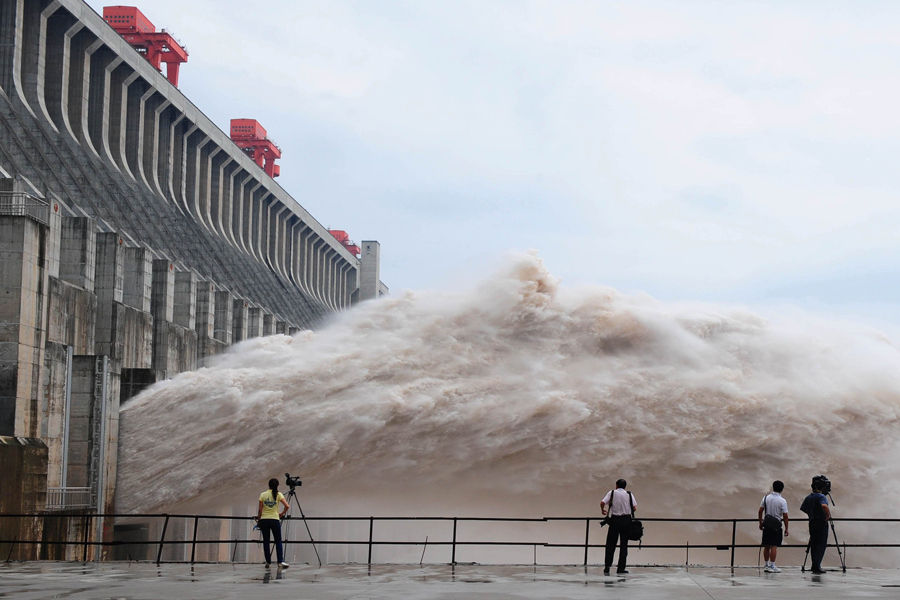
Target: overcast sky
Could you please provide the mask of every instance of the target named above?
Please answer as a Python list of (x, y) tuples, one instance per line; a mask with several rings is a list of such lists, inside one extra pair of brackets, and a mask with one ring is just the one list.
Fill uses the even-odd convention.
[(346, 229), (354, 240), (375, 239), (382, 243), (382, 279), (394, 290), (449, 286), (485, 275), (509, 250), (537, 249), (551, 271), (567, 285), (601, 284), (671, 300), (723, 301), (754, 306), (785, 304), (900, 325), (900, 249), (897, 157), (900, 146), (900, 2), (726, 2), (324, 1), (142, 0), (139, 7), (158, 28), (167, 28), (186, 46), (191, 57), (181, 70), (181, 90), (225, 131), (232, 117), (257, 118), (283, 150), (279, 183), (326, 227)]

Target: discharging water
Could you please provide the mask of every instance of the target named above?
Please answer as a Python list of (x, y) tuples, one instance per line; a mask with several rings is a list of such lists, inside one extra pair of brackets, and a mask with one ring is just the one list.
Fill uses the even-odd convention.
[(619, 476), (627, 478), (644, 516), (755, 517), (760, 497), (776, 477), (785, 481), (791, 510), (796, 517), (811, 476), (822, 471), (832, 479), (841, 517), (897, 516), (900, 385), (900, 352), (887, 338), (856, 326), (797, 316), (775, 320), (728, 307), (666, 305), (645, 296), (627, 296), (609, 288), (562, 288), (533, 254), (515, 258), (504, 271), (471, 290), (454, 293), (408, 292), (353, 308), (319, 331), (254, 339), (234, 347), (209, 367), (157, 384), (126, 405), (121, 414), (117, 512), (195, 508), (207, 513), (245, 499), (250, 506), (271, 476), (302, 475), (302, 505), (308, 514), (433, 514), (530, 516), (599, 514), (599, 499)]

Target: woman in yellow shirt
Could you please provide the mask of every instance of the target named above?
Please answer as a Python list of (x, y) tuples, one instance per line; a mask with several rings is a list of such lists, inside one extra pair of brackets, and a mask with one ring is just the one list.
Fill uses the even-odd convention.
[[(281, 535), (280, 519), (284, 518), (290, 507), (282, 493), (278, 492), (278, 479), (269, 479), (269, 489), (261, 493), (259, 497), (258, 513), (256, 519), (263, 537), (263, 546), (266, 566), (271, 565), (270, 532), (275, 542), (278, 562), (279, 566), (285, 568), (289, 566), (284, 560), (284, 554)], [(279, 501), (284, 506), (284, 510), (279, 513), (278, 506)]]

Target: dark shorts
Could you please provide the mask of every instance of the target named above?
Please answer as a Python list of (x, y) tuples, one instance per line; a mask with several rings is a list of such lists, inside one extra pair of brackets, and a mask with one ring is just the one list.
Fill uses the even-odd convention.
[(763, 529), (761, 545), (766, 547), (773, 546), (781, 547), (783, 540), (783, 531), (781, 527), (776, 530), (768, 529)]

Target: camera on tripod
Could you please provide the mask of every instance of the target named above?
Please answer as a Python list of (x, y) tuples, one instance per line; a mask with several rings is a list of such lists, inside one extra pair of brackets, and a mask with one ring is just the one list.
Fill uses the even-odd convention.
[(815, 490), (819, 490), (822, 494), (830, 494), (831, 490), (831, 483), (829, 479), (824, 475), (817, 475), (812, 478), (812, 483), (811, 487)]
[(291, 477), (289, 473), (285, 473), (286, 480), (285, 484), (292, 489), (299, 486), (302, 486), (302, 482), (299, 476)]

